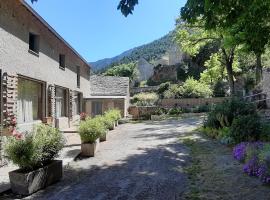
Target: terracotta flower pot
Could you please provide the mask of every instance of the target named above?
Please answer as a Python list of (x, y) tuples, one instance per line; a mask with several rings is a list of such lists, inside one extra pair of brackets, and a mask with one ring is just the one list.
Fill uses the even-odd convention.
[(22, 172), (22, 170), (21, 169), (9, 172), (9, 176), (12, 192), (16, 194), (23, 195), (30, 195), (35, 192), (44, 188), (58, 181), (62, 178), (63, 173), (62, 160), (55, 160), (46, 166), (30, 172)]

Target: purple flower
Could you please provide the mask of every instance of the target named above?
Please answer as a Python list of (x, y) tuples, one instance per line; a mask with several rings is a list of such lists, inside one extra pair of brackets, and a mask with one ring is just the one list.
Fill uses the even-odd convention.
[(245, 163), (243, 167), (243, 171), (249, 175), (250, 176), (258, 176), (259, 166), (259, 160), (257, 156), (254, 156), (254, 157)]
[(233, 151), (233, 155), (235, 159), (241, 162), (243, 162), (245, 160), (246, 152), (246, 148), (248, 144), (247, 142), (243, 142), (239, 144), (234, 147)]

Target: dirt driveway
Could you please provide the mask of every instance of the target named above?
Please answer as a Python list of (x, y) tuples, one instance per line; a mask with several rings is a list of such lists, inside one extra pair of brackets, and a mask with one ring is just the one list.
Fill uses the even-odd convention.
[(107, 141), (100, 146), (100, 150), (96, 157), (72, 162), (65, 170), (65, 175), (62, 181), (50, 187), (43, 191), (41, 191), (25, 199), (74, 200), (92, 199), (96, 200), (121, 199), (125, 200), (130, 199), (136, 199), (140, 200), (145, 199), (161, 200), (172, 199), (181, 199), (188, 186), (188, 181), (183, 169), (189, 162), (188, 150), (183, 144), (179, 143), (179, 137), (197, 127), (201, 122), (202, 118), (190, 118), (188, 119), (164, 121), (160, 122), (149, 122), (121, 125), (116, 130), (111, 132)]

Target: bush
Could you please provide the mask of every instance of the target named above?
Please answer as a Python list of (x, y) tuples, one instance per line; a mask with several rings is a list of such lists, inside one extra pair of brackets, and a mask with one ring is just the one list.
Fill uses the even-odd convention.
[(108, 119), (110, 119), (114, 121), (114, 122), (119, 120), (120, 118), (121, 120), (121, 111), (117, 109), (111, 109), (105, 112), (105, 117)]
[(104, 125), (104, 130), (101, 134), (100, 136), (102, 136), (106, 135), (107, 131), (107, 128), (108, 130), (111, 126), (111, 123), (113, 126), (114, 122), (110, 119), (107, 119), (105, 116), (99, 115), (94, 118), (94, 119), (100, 122), (100, 124), (101, 122), (103, 127)]
[(171, 108), (168, 112), (169, 115), (178, 115), (182, 113), (182, 109), (178, 108)]
[(232, 124), (233, 120), (237, 117), (247, 115), (252, 115), (257, 113), (255, 105), (251, 103), (246, 102), (240, 99), (234, 98), (231, 99), (224, 102), (213, 107), (212, 111), (208, 113), (208, 117), (204, 125), (209, 127), (216, 128), (221, 128), (225, 126), (230, 127)]
[(171, 84), (169, 83), (171, 82), (166, 82), (161, 84), (160, 84), (159, 88), (157, 92), (160, 97), (163, 98), (164, 98), (164, 92), (168, 90), (169, 90)]
[(185, 82), (182, 87), (182, 92), (183, 92), (182, 96), (185, 98), (201, 98), (199, 97), (206, 98), (211, 97), (213, 93), (209, 86), (208, 85), (196, 80), (192, 78), (188, 78)]
[(142, 93), (134, 95), (132, 102), (134, 104), (138, 106), (151, 106), (155, 105), (159, 98), (157, 94), (155, 93)]
[(41, 167), (49, 163), (58, 156), (59, 153), (64, 146), (65, 141), (62, 135), (59, 130), (49, 126), (45, 125), (40, 125), (35, 128), (33, 132), (25, 134), (23, 138), (19, 139), (19, 138), (12, 137), (8, 138), (7, 143), (5, 146), (5, 152), (7, 156), (13, 163), (17, 165), (22, 169), (26, 171), (30, 171), (37, 168)]
[(167, 110), (164, 108), (157, 108), (159, 109), (155, 110), (156, 111), (152, 114), (156, 115), (160, 115), (167, 114)]
[(243, 141), (256, 141), (260, 138), (261, 128), (261, 124), (259, 116), (255, 114), (251, 115), (243, 116), (240, 116), (234, 119), (231, 128), (231, 135), (235, 142), (238, 143), (242, 142)]
[(94, 143), (99, 137), (105, 133), (106, 133), (106, 128), (103, 122), (98, 118), (95, 118), (91, 119), (87, 119), (86, 121), (82, 121), (80, 124), (78, 132), (79, 132), (81, 139), (83, 143)]

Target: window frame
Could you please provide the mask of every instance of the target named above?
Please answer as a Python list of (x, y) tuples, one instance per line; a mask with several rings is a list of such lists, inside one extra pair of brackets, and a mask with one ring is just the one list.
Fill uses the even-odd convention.
[(29, 51), (28, 49), (29, 53), (35, 54), (33, 55), (39, 56), (40, 48), (40, 35), (36, 34), (32, 32), (29, 32), (28, 44), (29, 46), (28, 45)]
[(64, 54), (59, 54), (59, 68), (65, 70), (66, 66), (66, 55)]
[(77, 80), (77, 88), (80, 88), (81, 86), (81, 70), (80, 66), (76, 66), (76, 70)]

